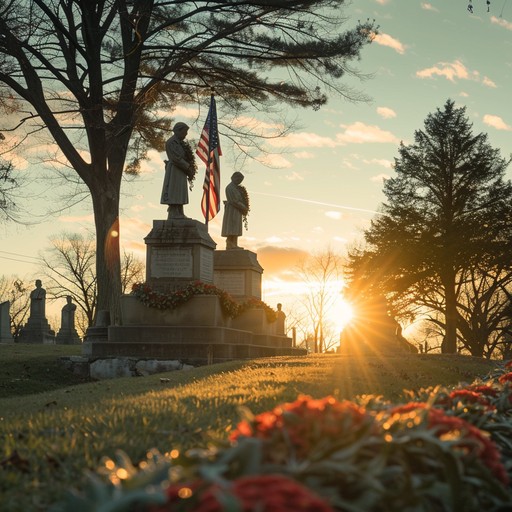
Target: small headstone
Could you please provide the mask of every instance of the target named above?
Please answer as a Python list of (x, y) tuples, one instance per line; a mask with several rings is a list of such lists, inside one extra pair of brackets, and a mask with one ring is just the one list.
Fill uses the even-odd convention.
[(77, 306), (73, 304), (71, 295), (66, 297), (67, 302), (61, 311), (61, 327), (56, 337), (56, 344), (80, 344), (81, 342), (80, 338), (75, 328), (75, 314)]
[(10, 329), (10, 316), (9, 312), (10, 308), (10, 302), (6, 301), (0, 304), (0, 343), (13, 343), (13, 338)]
[(276, 334), (279, 335), (285, 335), (285, 323), (286, 315), (282, 310), (282, 304), (278, 302), (277, 306), (277, 310), (276, 329)]
[(36, 280), (35, 284), (36, 288), (30, 293), (30, 315), (26, 324), (20, 331), (19, 340), (20, 343), (32, 343), (55, 344), (55, 332), (51, 329), (45, 314), (46, 291), (42, 286), (41, 280)]

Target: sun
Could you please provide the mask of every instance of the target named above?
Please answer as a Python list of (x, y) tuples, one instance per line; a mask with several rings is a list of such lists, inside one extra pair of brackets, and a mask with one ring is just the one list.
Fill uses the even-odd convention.
[(354, 311), (352, 305), (340, 296), (335, 302), (330, 313), (330, 320), (334, 327), (336, 332), (341, 332), (349, 322), (353, 319), (354, 315)]

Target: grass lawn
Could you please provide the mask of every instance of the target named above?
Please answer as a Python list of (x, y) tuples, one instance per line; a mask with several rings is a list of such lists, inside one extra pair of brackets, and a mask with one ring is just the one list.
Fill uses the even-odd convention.
[(103, 455), (113, 457), (117, 449), (122, 449), (135, 461), (142, 459), (147, 450), (154, 447), (163, 452), (176, 448), (181, 450), (196, 446), (206, 446), (210, 439), (225, 439), (226, 433), (238, 422), (241, 405), (257, 413), (270, 409), (278, 403), (295, 400), (300, 393), (318, 398), (331, 394), (341, 400), (367, 394), (381, 395), (396, 402), (400, 401), (404, 390), (439, 385), (454, 385), (487, 375), (495, 366), (495, 362), (464, 356), (422, 355), (358, 358), (335, 355), (312, 355), (305, 357), (284, 357), (232, 362), (145, 377), (83, 383), (75, 376), (61, 369), (55, 360), (61, 355), (79, 355), (81, 347), (18, 345), (0, 345), (0, 491), (2, 512), (47, 511), (50, 504), (61, 498), (66, 488), (82, 486), (85, 469), (95, 471)]

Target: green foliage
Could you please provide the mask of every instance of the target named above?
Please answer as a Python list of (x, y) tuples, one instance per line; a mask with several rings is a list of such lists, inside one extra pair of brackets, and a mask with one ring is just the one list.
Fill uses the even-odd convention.
[[(502, 375), (484, 385), (474, 384), (473, 391), (458, 387), (444, 396), (437, 391), (423, 392), (425, 401), (395, 404), (363, 398), (362, 405), (347, 400), (339, 401), (332, 396), (316, 399), (303, 395), (293, 402), (281, 404), (257, 415), (250, 414), (232, 430), (228, 442), (218, 442), (205, 449), (194, 449), (183, 452), (174, 449), (163, 455), (153, 450), (136, 468), (124, 452), (118, 452), (115, 460), (106, 457), (99, 471), (104, 483), (95, 477), (90, 480), (90, 489), (83, 494), (74, 494), (55, 508), (55, 512), (101, 510), (163, 512), (172, 510), (221, 512), (247, 510), (276, 511), (295, 511), (291, 496), (278, 507), (280, 497), (290, 491), (289, 481), (295, 482), (295, 493), (323, 498), (324, 503), (308, 507), (303, 500), (301, 510), (316, 511), (386, 512), (391, 510), (463, 512), (497, 511), (512, 508), (510, 481), (512, 470), (508, 456), (512, 426), (511, 374), (502, 369)], [(479, 420), (479, 414), (467, 415), (467, 407), (458, 407), (461, 401), (470, 404), (488, 404), (490, 409), (479, 411), (508, 427), (507, 439), (490, 435), (481, 424), (477, 427), (470, 419)], [(263, 496), (255, 491), (261, 481), (267, 486)], [(243, 482), (251, 481), (252, 492), (246, 494)], [(497, 409), (492, 400), (508, 404), (504, 409)]]
[[(2, 512), (47, 511), (50, 504), (62, 499), (66, 490), (85, 485), (85, 470), (95, 471), (104, 456), (113, 458), (120, 448), (135, 462), (145, 460), (148, 449), (154, 448), (164, 454), (176, 448), (180, 453), (198, 447), (208, 448), (211, 442), (225, 439), (226, 434), (240, 419), (240, 408), (248, 408), (256, 414), (272, 409), (277, 403), (292, 401), (301, 393), (317, 397), (331, 395), (338, 399), (353, 399), (358, 395), (382, 395), (385, 400), (399, 399), (403, 389), (422, 388), (438, 384), (450, 386), (462, 380), (471, 382), (477, 377), (485, 375), (495, 367), (494, 362), (473, 358), (449, 356), (404, 356), (360, 359), (329, 355), (316, 355), (298, 358), (286, 357), (233, 362), (197, 368), (191, 371), (173, 372), (164, 375), (168, 382), (161, 381), (161, 375), (139, 378), (127, 378), (73, 385), (63, 377), (59, 387), (39, 379), (35, 386), (40, 392), (25, 396), (26, 387), (12, 389), (9, 398), (0, 398), (0, 490), (2, 497)], [(64, 355), (64, 348), (72, 356), (78, 347), (12, 345), (0, 347), (0, 376), (9, 369), (16, 351), (20, 360), (26, 359), (31, 366), (42, 358)], [(43, 374), (48, 366), (42, 364), (39, 368)], [(44, 374), (52, 380), (53, 366), (51, 371)]]

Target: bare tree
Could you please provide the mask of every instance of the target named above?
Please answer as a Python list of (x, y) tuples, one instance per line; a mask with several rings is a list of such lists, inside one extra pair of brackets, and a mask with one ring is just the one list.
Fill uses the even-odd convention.
[(10, 301), (10, 312), (11, 332), (15, 341), (17, 340), (21, 328), (28, 318), (30, 306), (30, 290), (22, 279), (16, 276), (0, 276), (0, 302)]
[[(17, 221), (16, 213), (18, 209), (16, 194), (20, 187), (20, 180), (19, 176), (16, 176), (14, 166), (11, 161), (7, 160), (3, 157), (6, 153), (2, 146), (0, 150), (0, 219)], [(5, 141), (5, 136), (0, 132), (0, 142)]]
[[(372, 22), (359, 23), (352, 28), (342, 32), (346, 19), (343, 15), (344, 0), (273, 0), (253, 2), (190, 2), (159, 0), (0, 0), (0, 88), (0, 95), (10, 93), (20, 104), (20, 114), (9, 129), (24, 128), (30, 133), (44, 132), (50, 135), (79, 181), (85, 184), (92, 200), (96, 232), (96, 269), (98, 280), (98, 307), (110, 310), (113, 321), (118, 320), (120, 294), (119, 207), (121, 182), (124, 171), (135, 173), (150, 147), (161, 151), (172, 121), (167, 117), (179, 103), (206, 103), (212, 86), (231, 113), (240, 113), (245, 106), (265, 107), (267, 112), (280, 103), (317, 109), (327, 102), (327, 93), (335, 93), (351, 99), (359, 99), (358, 94), (343, 85), (346, 74), (358, 75), (349, 63), (359, 58), (361, 49), (374, 38), (376, 28)], [(234, 125), (231, 135), (239, 140), (241, 130)]]
[(309, 325), (313, 335), (313, 352), (321, 352), (325, 351), (327, 335), (330, 333), (328, 316), (341, 293), (341, 257), (328, 248), (324, 251), (312, 255), (302, 261), (297, 268), (298, 274), (306, 286), (307, 290), (301, 301), (306, 313)]
[(94, 263), (95, 259), (95, 248), (93, 235), (85, 236), (74, 233), (63, 233), (57, 237), (53, 237), (50, 241), (51, 247), (39, 255), (42, 261), (42, 272), (45, 277), (45, 284), (48, 297), (54, 299), (64, 298), (71, 295), (78, 308), (77, 313), (77, 325), (81, 330), (93, 324), (97, 303), (96, 297), (97, 291), (97, 282)]
[(145, 278), (145, 265), (143, 261), (135, 257), (134, 253), (127, 253), (123, 248), (123, 255), (121, 261), (121, 277), (122, 293), (125, 294), (130, 292), (133, 284), (144, 282)]
[[(94, 265), (96, 253), (93, 235), (84, 236), (76, 233), (64, 233), (50, 240), (50, 247), (40, 256), (42, 260), (42, 271), (45, 277), (45, 281), (48, 297), (54, 299), (72, 296), (78, 307), (76, 320), (78, 328), (83, 334), (88, 327), (93, 325), (98, 305), (97, 298), (97, 278)], [(121, 281), (123, 293), (130, 288), (133, 283), (143, 281), (144, 277), (144, 264), (132, 254), (124, 251), (121, 263)]]

